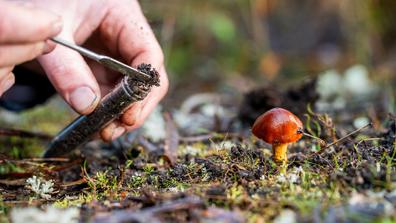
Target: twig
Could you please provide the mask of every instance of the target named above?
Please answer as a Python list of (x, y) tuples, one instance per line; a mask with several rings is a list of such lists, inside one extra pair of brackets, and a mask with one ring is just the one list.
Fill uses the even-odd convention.
[(96, 201), (97, 193), (96, 183), (94, 181), (89, 175), (86, 169), (87, 162), (85, 161), (83, 166), (81, 167), (84, 175), (83, 177), (86, 181), (87, 182), (91, 183), (92, 188), (93, 192), (93, 196)]
[(68, 158), (55, 157), (53, 158), (30, 158), (21, 160), (17, 160), (17, 162), (22, 161), (39, 162), (68, 162), (71, 160)]
[(125, 180), (125, 166), (124, 166), (120, 168), (119, 169), (120, 173), (120, 177), (118, 183), (118, 187), (119, 187), (121, 188)]
[(43, 133), (37, 133), (24, 130), (16, 129), (0, 128), (0, 136), (14, 136), (22, 138), (37, 138), (43, 140), (50, 140), (54, 137), (53, 136)]
[(87, 183), (87, 178), (83, 178), (75, 181), (70, 182), (66, 182), (66, 183), (59, 185), (64, 188), (65, 188), (73, 186), (80, 185), (86, 183)]
[(308, 133), (300, 131), (302, 134), (311, 138), (317, 139), (320, 143), (321, 145), (323, 145), (321, 144), (326, 145), (326, 142), (322, 139), (316, 136), (314, 136)]
[(117, 211), (113, 211), (111, 216), (104, 216), (96, 217), (93, 222), (96, 223), (104, 223), (110, 222), (112, 223), (131, 222), (143, 223), (148, 222), (159, 222), (156, 216), (161, 213), (170, 212), (174, 212), (180, 210), (190, 210), (199, 207), (203, 206), (202, 200), (195, 196), (191, 196), (173, 201), (170, 203), (164, 203), (157, 206), (152, 207), (144, 209), (139, 211), (133, 212), (127, 210)]
[(353, 131), (341, 138), (336, 140), (333, 142), (329, 144), (328, 144), (322, 139), (318, 137), (312, 135), (308, 133), (304, 132), (301, 130), (298, 131), (298, 133), (302, 134), (311, 138), (313, 138), (319, 140), (320, 144), (323, 145), (324, 145), (319, 152), (319, 153), (323, 151), (325, 150), (323, 149), (329, 148), (329, 147), (334, 145), (347, 138), (355, 134), (372, 125), (372, 123), (368, 123), (368, 124)]
[(177, 151), (179, 146), (180, 138), (177, 128), (170, 114), (165, 112), (164, 116), (166, 128), (166, 135), (164, 149), (164, 157), (169, 163), (172, 167), (176, 162), (177, 160)]
[(214, 137), (214, 134), (203, 134), (205, 135), (190, 136), (184, 137), (180, 137), (180, 141), (185, 142), (183, 143), (197, 142), (201, 141), (208, 140), (213, 137)]
[[(203, 141), (208, 140), (215, 140), (211, 138), (214, 138), (216, 139), (221, 138), (220, 135), (225, 135), (225, 137), (234, 138), (244, 138), (244, 136), (239, 133), (233, 132), (217, 132), (215, 133), (211, 133), (193, 136), (190, 136), (180, 137), (180, 141), (184, 143), (191, 143)], [(224, 140), (223, 138), (222, 140)]]
[(40, 162), (69, 162), (70, 160), (66, 158), (31, 158), (18, 160), (5, 158), (1, 157), (0, 160), (0, 164), (3, 163), (10, 163), (26, 165), (34, 165), (38, 166), (41, 165)]
[(372, 125), (372, 123), (368, 123), (368, 124), (355, 130), (356, 131), (353, 131), (341, 138), (325, 146), (327, 147), (324, 148), (327, 148), (338, 143), (339, 142), (349, 137), (350, 136), (355, 134)]
[(383, 138), (375, 137), (373, 138), (368, 138), (360, 140), (356, 145), (360, 145), (362, 142), (371, 141), (380, 140)]
[(47, 200), (43, 199), (36, 199), (32, 200), (17, 200), (7, 201), (3, 201), (4, 204), (8, 206), (37, 206), (43, 204), (45, 202), (47, 202)]
[(5, 179), (4, 180), (0, 180), (0, 184), (10, 186), (22, 186), (26, 185), (26, 178), (22, 178), (24, 179), (9, 180)]

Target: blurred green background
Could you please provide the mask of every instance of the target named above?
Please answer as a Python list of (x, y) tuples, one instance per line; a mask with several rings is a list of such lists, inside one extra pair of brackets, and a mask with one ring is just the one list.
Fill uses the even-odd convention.
[(274, 84), (290, 85), (298, 83), (302, 80), (316, 75), (322, 71), (334, 68), (341, 72), (354, 64), (363, 64), (370, 72), (371, 77), (378, 80), (388, 80), (394, 76), (394, 68), (396, 25), (396, 2), (379, 0), (330, 0), (326, 1), (308, 0), (291, 1), (279, 0), (170, 0), (163, 1), (141, 0), (142, 7), (164, 50), (167, 68), (171, 83), (171, 89), (165, 102), (174, 105), (191, 93), (199, 91), (233, 91), (244, 92), (255, 86)]
[[(334, 112), (338, 114), (340, 110), (346, 110), (354, 116), (366, 117), (368, 113), (379, 110), (382, 115), (396, 111), (396, 73), (396, 1), (374, 0), (328, 0), (324, 1), (310, 0), (287, 1), (283, 0), (141, 0), (142, 9), (153, 28), (165, 54), (166, 65), (170, 81), (169, 93), (162, 103), (165, 111), (176, 111), (184, 100), (194, 94), (205, 92), (224, 93), (232, 97), (232, 106), (238, 107), (242, 94), (256, 87), (267, 86), (275, 87), (279, 90), (302, 84), (304, 80), (318, 76), (323, 77), (318, 83), (321, 96), (327, 96), (316, 105), (323, 112)], [(1, 109), (0, 126), (48, 133), (54, 135), (77, 116), (59, 97), (43, 106), (37, 106), (21, 113), (13, 113)], [(6, 139), (0, 151), (13, 149), (14, 157), (24, 157), (17, 148), (27, 148), (27, 151), (42, 151), (42, 147), (28, 140), (17, 147), (12, 139)], [(357, 100), (352, 104), (350, 99), (363, 93), (370, 96)], [(375, 97), (369, 88), (378, 89), (385, 94)], [(351, 121), (353, 117), (347, 116), (342, 122)], [(378, 120), (383, 121), (384, 115)], [(233, 114), (238, 114), (235, 108)]]

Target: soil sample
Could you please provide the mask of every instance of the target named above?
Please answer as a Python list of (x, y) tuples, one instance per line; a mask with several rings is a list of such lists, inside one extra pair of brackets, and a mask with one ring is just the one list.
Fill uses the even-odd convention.
[(44, 155), (44, 157), (53, 157), (64, 156), (89, 140), (96, 133), (109, 123), (118, 118), (135, 102), (143, 100), (148, 94), (153, 85), (159, 86), (159, 75), (157, 71), (152, 68), (150, 64), (142, 64), (138, 66), (139, 70), (151, 76), (152, 80), (148, 83), (137, 80), (128, 76), (123, 77), (121, 81), (112, 92), (105, 96), (101, 102), (91, 114), (81, 116), (76, 119), (59, 133), (52, 141)]

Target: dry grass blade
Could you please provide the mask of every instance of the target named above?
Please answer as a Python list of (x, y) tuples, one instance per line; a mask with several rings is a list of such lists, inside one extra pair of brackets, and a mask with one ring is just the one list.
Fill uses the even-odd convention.
[(344, 140), (349, 137), (365, 129), (366, 128), (371, 126), (372, 124), (373, 123), (368, 123), (368, 124), (353, 131), (341, 138), (327, 145), (325, 148), (327, 148), (336, 144), (343, 140)]
[(109, 216), (103, 216), (97, 217), (92, 221), (95, 223), (104, 223), (110, 222), (114, 223), (131, 222), (141, 223), (148, 222), (160, 222), (157, 217), (158, 214), (169, 212), (175, 212), (181, 210), (190, 210), (199, 207), (203, 207), (203, 201), (197, 197), (193, 196), (188, 197), (161, 204), (160, 205), (144, 209), (140, 211), (132, 212), (127, 210), (119, 211), (115, 211)]
[(26, 183), (26, 179), (22, 178), (24, 179), (7, 180), (8, 179), (0, 180), (0, 184), (8, 186), (24, 186)]
[(0, 128), (0, 136), (14, 136), (22, 138), (36, 138), (42, 140), (50, 140), (54, 137), (53, 136), (43, 133), (37, 133), (24, 130), (16, 129)]

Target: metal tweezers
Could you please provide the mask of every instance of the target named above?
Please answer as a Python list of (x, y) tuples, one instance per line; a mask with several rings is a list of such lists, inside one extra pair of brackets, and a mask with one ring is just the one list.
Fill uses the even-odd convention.
[(74, 50), (80, 53), (80, 54), (89, 58), (96, 61), (106, 67), (110, 69), (121, 73), (137, 79), (141, 81), (150, 82), (151, 78), (151, 76), (140, 71), (123, 63), (112, 58), (107, 56), (98, 54), (87, 49), (83, 47), (79, 46), (58, 38), (54, 37), (55, 38), (51, 38), (52, 41)]

